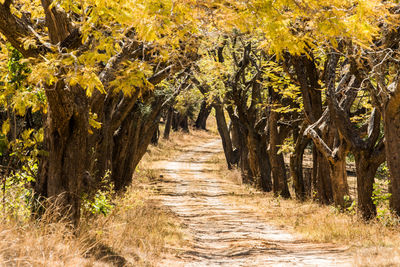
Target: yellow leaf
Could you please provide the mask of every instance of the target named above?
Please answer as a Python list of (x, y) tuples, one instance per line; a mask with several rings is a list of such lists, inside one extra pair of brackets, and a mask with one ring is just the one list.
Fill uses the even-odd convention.
[(10, 130), (10, 122), (8, 118), (7, 120), (3, 122), (2, 129), (2, 133), (3, 135), (7, 135)]

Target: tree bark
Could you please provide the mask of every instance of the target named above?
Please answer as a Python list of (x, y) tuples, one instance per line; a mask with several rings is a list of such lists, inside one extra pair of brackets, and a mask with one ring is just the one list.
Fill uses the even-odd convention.
[(155, 98), (146, 104), (151, 106), (151, 112), (148, 114), (143, 114), (139, 103), (136, 104), (134, 109), (130, 112), (129, 119), (124, 120), (117, 132), (114, 135), (114, 142), (112, 162), (112, 172), (111, 179), (114, 183), (116, 191), (124, 191), (126, 187), (131, 184), (134, 172), (136, 168), (146, 151), (156, 130), (161, 112), (162, 107), (160, 99)]
[(41, 162), (39, 178), (35, 185), (35, 189), (36, 193), (43, 197), (53, 199), (62, 209), (62, 214), (68, 218), (74, 225), (78, 224), (80, 216), (80, 211), (82, 188), (82, 184), (88, 164), (87, 153), (87, 138), (89, 127), (89, 108), (86, 94), (83, 89), (77, 86), (70, 88), (70, 90), (65, 90), (63, 81), (56, 82), (55, 88), (50, 88), (46, 89), (47, 100), (49, 104), (48, 109), (48, 117), (45, 137), (48, 142), (48, 157), (43, 158)]
[(166, 121), (163, 135), (163, 139), (164, 139), (168, 140), (169, 138), (172, 122), (173, 116), (173, 109), (171, 106), (168, 110), (167, 116), (167, 120)]
[(375, 175), (378, 168), (381, 162), (375, 160), (377, 155), (371, 151), (364, 151), (366, 150), (354, 153), (355, 159), (356, 169), (357, 183), (358, 203), (358, 207), (360, 211), (362, 216), (365, 220), (369, 220), (375, 217), (377, 212), (376, 207), (372, 200), (373, 192), (373, 187)]
[[(328, 124), (328, 111), (321, 117), (321, 119), (313, 125), (308, 127), (305, 132), (313, 141), (319, 151), (324, 157), (324, 159), (328, 161), (329, 165), (330, 183), (332, 187), (332, 193), (334, 204), (344, 208), (346, 205), (345, 197), (349, 195), (347, 180), (346, 163), (346, 156), (348, 151), (348, 147), (344, 139), (335, 131), (332, 135), (334, 134), (334, 141), (331, 146), (328, 137), (322, 138), (317, 133), (313, 128), (324, 120), (324, 125)], [(317, 184), (318, 187), (321, 188), (327, 184)], [(329, 147), (333, 147), (332, 149)]]
[(224, 111), (221, 103), (214, 103), (213, 106), (215, 111), (217, 124), (217, 128), (220, 135), (226, 160), (228, 168), (228, 169), (232, 169), (232, 165), (233, 151), (232, 144), (228, 128), (225, 117)]
[(296, 198), (303, 201), (309, 196), (306, 187), (306, 183), (303, 176), (303, 159), (304, 151), (310, 141), (310, 139), (304, 136), (305, 125), (303, 125), (297, 137), (295, 146), (294, 151), (290, 156), (290, 172), (293, 182), (295, 190)]
[(181, 115), (180, 113), (180, 122), (179, 126), (182, 130), (183, 131), (187, 133), (189, 133), (189, 125), (188, 116), (186, 115)]
[(269, 156), (271, 164), (271, 168), (273, 181), (273, 191), (275, 195), (279, 195), (285, 198), (290, 198), (290, 193), (288, 188), (287, 179), (286, 169), (284, 161), (283, 154), (278, 152), (283, 142), (284, 137), (281, 134), (280, 136), (277, 123), (278, 121), (278, 116), (279, 116), (277, 112), (271, 111), (269, 118), (269, 127), (270, 137), (269, 142), (270, 146), (269, 151)]
[[(390, 175), (390, 180), (389, 191), (391, 194), (390, 203), (390, 207), (395, 211), (397, 215), (400, 215), (400, 150), (400, 117), (397, 111), (395, 111), (395, 107), (390, 107), (391, 109), (383, 111), (383, 117), (385, 140), (386, 158), (389, 169)], [(396, 105), (398, 111), (398, 106), (400, 105)]]
[[(311, 51), (308, 51), (311, 56), (305, 55), (293, 56), (295, 55), (286, 55), (286, 61), (285, 65), (288, 70), (289, 66), (292, 65), (296, 76), (291, 78), (299, 83), (302, 95), (304, 108), (304, 113), (307, 123), (311, 124), (316, 122), (322, 115), (322, 106), (321, 87), (319, 83), (320, 77), (314, 58)], [(316, 195), (314, 197), (324, 204), (330, 204), (332, 201), (332, 192), (329, 175), (329, 164), (322, 154), (320, 153), (314, 147), (313, 154), (313, 185)], [(286, 72), (291, 73), (287, 70)]]
[(203, 100), (198, 116), (195, 123), (195, 127), (198, 129), (206, 130), (206, 125), (207, 119), (209, 115), (211, 112), (212, 106), (207, 104), (206, 100)]
[(180, 129), (185, 132), (189, 132), (188, 118), (187, 115), (181, 113), (177, 111), (174, 111), (173, 114), (172, 124), (172, 128), (174, 131), (178, 131)]
[(261, 189), (265, 192), (270, 192), (272, 189), (271, 172), (271, 168), (269, 158), (266, 147), (267, 143), (266, 136), (262, 136), (252, 131), (247, 137), (248, 159), (248, 163), (251, 171), (251, 175), (252, 179), (257, 187)]
[(155, 146), (157, 146), (159, 141), (160, 132), (159, 127), (159, 122), (157, 122), (157, 125), (153, 135), (151, 139), (151, 144)]
[[(330, 161), (330, 175), (332, 182), (332, 186), (333, 198), (335, 205), (342, 207), (346, 207), (350, 205), (350, 198), (349, 189), (347, 181), (346, 160), (347, 151), (345, 147), (339, 146), (337, 153), (334, 160)], [(348, 199), (346, 202), (346, 196)]]
[[(316, 155), (316, 160), (317, 164), (316, 169), (317, 176), (316, 177), (316, 198), (322, 203), (328, 205), (333, 203), (333, 197), (332, 178), (330, 175), (330, 169), (329, 162), (321, 152), (317, 150)], [(333, 143), (330, 139), (327, 143)], [(326, 135), (330, 135), (327, 132)]]

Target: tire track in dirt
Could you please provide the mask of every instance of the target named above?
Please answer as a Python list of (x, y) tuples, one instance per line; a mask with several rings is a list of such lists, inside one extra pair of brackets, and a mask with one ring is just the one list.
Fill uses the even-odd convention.
[(267, 223), (245, 207), (241, 208), (233, 207), (223, 198), (228, 194), (230, 186), (237, 186), (232, 184), (228, 185), (219, 179), (213, 177), (212, 172), (218, 166), (210, 161), (215, 153), (221, 152), (221, 145), (219, 139), (203, 144), (171, 161), (158, 163), (159, 169), (163, 175), (162, 180), (158, 186), (163, 204), (173, 211), (185, 223), (191, 236), (190, 247), (183, 250), (174, 258), (165, 259), (159, 266), (351, 266), (349, 256), (345, 250), (327, 245), (303, 242), (287, 232), (267, 224)]

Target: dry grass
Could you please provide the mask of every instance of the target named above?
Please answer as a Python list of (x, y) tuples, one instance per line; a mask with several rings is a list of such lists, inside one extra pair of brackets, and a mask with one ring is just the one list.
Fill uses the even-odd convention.
[(98, 215), (82, 218), (81, 224), (76, 232), (65, 222), (54, 223), (52, 218), (59, 215), (54, 211), (50, 212), (39, 221), (30, 220), (21, 225), (15, 220), (1, 221), (0, 226), (0, 266), (123, 266), (155, 266), (162, 253), (168, 252), (167, 247), (173, 247), (182, 243), (182, 235), (179, 223), (171, 213), (161, 209), (159, 205), (151, 199), (152, 195), (151, 191), (138, 184), (133, 184), (125, 195), (114, 200), (116, 206), (108, 216)]
[(272, 193), (263, 193), (247, 185), (242, 185), (240, 172), (237, 170), (228, 171), (226, 167), (223, 154), (214, 156), (215, 162), (219, 165), (218, 170), (215, 175), (241, 186), (239, 187), (230, 187), (231, 192), (228, 197), (228, 201), (234, 205), (246, 206), (262, 217), (268, 222), (285, 229), (305, 240), (312, 242), (333, 243), (339, 246), (348, 246), (354, 254), (354, 264), (358, 266), (391, 266), (400, 264), (400, 227), (397, 221), (398, 219), (388, 215), (379, 221), (375, 220), (367, 223), (358, 216), (356, 210), (351, 212), (344, 213), (340, 212), (332, 206), (325, 206), (311, 201), (301, 202), (291, 199), (287, 200), (274, 197)]
[(155, 266), (165, 254), (175, 253), (174, 248), (183, 246), (185, 242), (181, 224), (173, 214), (161, 206), (156, 200), (153, 188), (154, 180), (159, 177), (158, 173), (150, 168), (153, 161), (170, 159), (178, 154), (195, 146), (198, 142), (215, 138), (215, 131), (198, 131), (187, 134), (179, 132), (171, 132), (170, 140), (161, 140), (157, 147), (150, 146), (146, 155), (140, 164), (139, 170), (135, 175), (134, 183), (123, 196), (116, 197), (113, 201), (115, 208), (106, 216), (100, 215), (85, 215), (82, 219), (78, 230), (74, 231), (67, 223), (63, 222), (54, 223), (52, 217), (57, 216), (57, 211), (52, 210), (39, 221), (28, 219), (22, 220), (15, 218), (0, 218), (0, 266)]
[(392, 266), (399, 266), (400, 262), (400, 249), (398, 248), (371, 247), (373, 248), (359, 249), (356, 254), (354, 258), (354, 264), (358, 266), (369, 266), (367, 267), (383, 266), (387, 267)]
[(246, 194), (241, 193), (240, 197), (233, 197), (237, 203), (252, 206), (253, 210), (260, 214), (277, 225), (287, 227), (296, 233), (300, 233), (303, 238), (310, 241), (334, 243), (356, 247), (372, 247), (377, 246), (392, 247), (400, 245), (400, 236), (398, 227), (388, 227), (379, 222), (364, 223), (357, 215), (352, 215), (338, 212), (335, 208), (328, 206), (322, 206), (314, 202), (308, 201), (303, 203), (293, 200), (285, 200), (273, 197), (272, 194), (265, 194), (254, 192), (250, 192)]
[(153, 200), (151, 189), (143, 189), (149, 185), (141, 186), (141, 183), (135, 183), (124, 196), (116, 199), (116, 207), (111, 214), (106, 217), (102, 216), (88, 221), (85, 228), (81, 230), (97, 242), (92, 251), (95, 258), (107, 259), (124, 265), (128, 264), (146, 266), (154, 266), (157, 262), (162, 254), (169, 252), (168, 247), (180, 246), (183, 238), (179, 223), (173, 214), (161, 208), (159, 203)]

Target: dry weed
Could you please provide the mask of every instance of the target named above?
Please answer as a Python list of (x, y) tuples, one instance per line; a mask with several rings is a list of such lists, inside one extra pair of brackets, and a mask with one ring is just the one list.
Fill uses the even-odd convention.
[[(141, 163), (133, 184), (124, 195), (116, 197), (113, 202), (116, 206), (108, 216), (85, 214), (78, 229), (74, 230), (62, 217), (63, 212), (54, 207), (48, 209), (40, 220), (14, 218), (7, 216), (0, 220), (0, 266), (143, 266), (153, 266), (157, 264), (161, 256), (165, 253), (173, 252), (173, 248), (181, 246), (183, 238), (179, 223), (173, 214), (161, 207), (154, 198), (152, 184), (160, 175), (149, 167), (155, 160), (170, 159), (183, 151), (189, 151), (198, 141), (211, 139), (213, 132), (198, 131), (187, 134), (180, 132), (171, 132), (171, 140), (160, 140), (158, 147), (151, 146)], [(54, 223), (55, 218), (62, 219)]]

